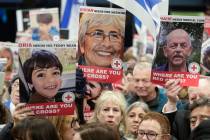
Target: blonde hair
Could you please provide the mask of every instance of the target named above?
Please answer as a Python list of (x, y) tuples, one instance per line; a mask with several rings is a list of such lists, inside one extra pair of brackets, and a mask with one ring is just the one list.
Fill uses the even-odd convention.
[(133, 71), (139, 70), (143, 70), (147, 69), (151, 71), (152, 67), (152, 64), (148, 62), (140, 62), (136, 63), (136, 65), (134, 66), (134, 70)]
[(112, 91), (108, 91), (109, 90), (102, 92), (102, 93), (98, 99), (97, 99), (96, 103), (96, 107), (95, 107), (93, 116), (91, 120), (89, 121), (92, 122), (99, 122), (98, 117), (97, 117), (99, 113), (100, 112), (102, 107), (105, 103), (109, 101), (113, 101), (115, 104), (119, 105), (121, 111), (122, 117), (123, 118), (120, 125), (124, 125), (125, 113), (126, 106), (126, 102), (124, 96), (123, 97), (122, 93)]

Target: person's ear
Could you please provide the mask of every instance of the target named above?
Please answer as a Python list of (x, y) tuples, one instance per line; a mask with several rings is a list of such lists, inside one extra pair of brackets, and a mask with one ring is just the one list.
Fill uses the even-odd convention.
[(166, 51), (167, 47), (166, 49), (167, 45), (164, 45), (163, 48), (163, 52), (165, 57), (167, 58), (167, 49)]
[(191, 45), (188, 53), (188, 58), (190, 56), (193, 50), (192, 46)]
[(79, 44), (79, 47), (81, 54), (84, 54), (85, 50), (84, 51), (85, 43), (86, 42), (83, 42)]
[(162, 136), (162, 140), (171, 140), (171, 137), (173, 137), (169, 134), (164, 135)]

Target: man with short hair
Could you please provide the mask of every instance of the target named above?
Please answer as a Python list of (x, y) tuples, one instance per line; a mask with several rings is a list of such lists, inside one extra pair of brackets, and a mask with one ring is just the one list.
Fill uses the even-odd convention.
[(173, 30), (168, 34), (166, 38), (166, 42), (163, 48), (163, 51), (164, 55), (167, 59), (167, 64), (166, 64), (155, 69), (155, 70), (160, 71), (171, 71), (184, 72), (188, 71), (187, 60), (188, 58), (191, 54), (193, 49), (192, 48), (192, 47), (189, 34), (183, 29), (176, 29), (174, 30)]
[[(150, 80), (151, 76), (151, 72), (152, 64), (147, 62), (140, 62), (136, 64), (133, 71), (133, 79), (134, 91), (136, 95), (128, 98), (128, 100), (127, 98), (128, 104), (132, 104), (134, 102), (140, 100), (138, 99), (142, 100), (147, 103), (151, 111), (162, 112), (162, 109), (164, 105), (167, 101), (168, 100), (164, 89), (159, 87), (151, 82)], [(182, 104), (179, 102), (177, 106), (179, 107), (177, 108), (182, 108)]]
[[(179, 140), (187, 140), (191, 132), (190, 125), (189, 113), (190, 114), (189, 106), (186, 107), (185, 110), (178, 110), (176, 106), (177, 102), (179, 102), (178, 94), (180, 93), (181, 86), (179, 85), (179, 81), (169, 81), (166, 83), (166, 87), (168, 85), (173, 85), (171, 89), (168, 89), (167, 94), (168, 100), (166, 104), (164, 105), (163, 110), (164, 115), (166, 115), (169, 119), (172, 126), (172, 135), (173, 135)], [(210, 98), (210, 79), (206, 77), (203, 77), (199, 79), (199, 83), (198, 87), (190, 87), (188, 88), (189, 104), (190, 105), (195, 101), (201, 98)]]
[(210, 98), (206, 98), (205, 97), (201, 98), (193, 102), (190, 106), (190, 125), (191, 131), (195, 129), (201, 122), (201, 121), (210, 119)]

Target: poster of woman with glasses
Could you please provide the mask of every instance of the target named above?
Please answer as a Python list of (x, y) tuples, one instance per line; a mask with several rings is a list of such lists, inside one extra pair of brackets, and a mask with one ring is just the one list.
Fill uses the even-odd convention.
[(83, 71), (87, 80), (102, 82), (109, 83), (116, 83), (121, 81), (122, 75), (122, 58), (124, 50), (124, 44), (125, 22), (125, 18), (126, 18), (124, 9), (110, 8), (92, 7), (88, 7), (84, 6), (80, 8), (79, 32), (79, 37), (78, 62), (79, 66)]

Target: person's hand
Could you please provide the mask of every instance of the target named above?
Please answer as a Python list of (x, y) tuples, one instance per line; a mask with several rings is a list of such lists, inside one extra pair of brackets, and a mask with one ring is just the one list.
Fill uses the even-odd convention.
[(117, 91), (124, 93), (126, 93), (126, 89), (125, 85), (121, 84), (116, 84), (114, 87), (114, 91), (116, 91), (119, 92)]
[(168, 101), (167, 101), (165, 109), (167, 109), (164, 111), (168, 111), (176, 109), (176, 104), (179, 99), (178, 95), (180, 92), (182, 88), (182, 86), (180, 86), (180, 80), (176, 79), (178, 80), (171, 80), (167, 81), (165, 85), (166, 92), (167, 98), (168, 96)]
[(166, 93), (166, 94), (168, 98), (168, 102), (169, 102), (173, 104), (174, 104), (179, 100), (178, 95), (182, 88), (182, 86), (180, 86), (180, 80), (176, 79), (178, 80), (171, 80), (167, 81), (165, 85)]
[(15, 108), (13, 116), (14, 124), (14, 125), (18, 123), (19, 121), (24, 119), (25, 118), (29, 116), (34, 116), (35, 114), (34, 113), (30, 108), (26, 107), (26, 103), (20, 103), (16, 105)]

